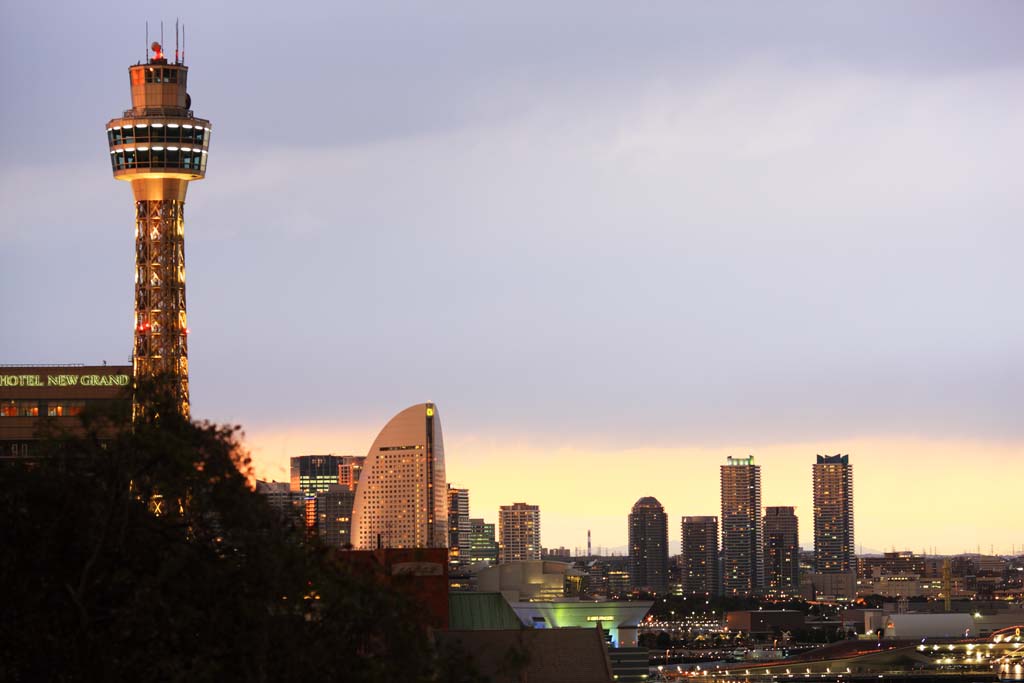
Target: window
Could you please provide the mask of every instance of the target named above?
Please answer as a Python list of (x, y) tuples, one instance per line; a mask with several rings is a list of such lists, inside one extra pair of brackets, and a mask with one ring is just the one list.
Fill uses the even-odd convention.
[(6, 417), (39, 417), (39, 403), (34, 400), (14, 400), (3, 403), (2, 415)]

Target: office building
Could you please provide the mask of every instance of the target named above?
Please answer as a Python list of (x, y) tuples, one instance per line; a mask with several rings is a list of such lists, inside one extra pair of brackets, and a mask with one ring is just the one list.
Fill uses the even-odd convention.
[(493, 565), (498, 563), (499, 555), (499, 545), (496, 539), (494, 524), (485, 522), (483, 518), (470, 518), (469, 552), (468, 559), (470, 565), (482, 564)]
[(444, 451), (441, 425), (437, 408), (432, 402), (410, 406), (392, 418), (377, 436), (367, 456), (358, 484), (352, 518), (352, 543), (358, 549), (397, 548), (446, 548), (448, 543), (447, 504)]
[(290, 482), (292, 490), (313, 494), (327, 490), (332, 485), (342, 485), (350, 491), (355, 491), (366, 456), (342, 455), (332, 455), (313, 455), (293, 456), (290, 460)]
[(292, 491), (289, 482), (282, 482), (257, 480), (256, 485), (256, 492), (264, 497), (270, 507), (279, 515), (282, 520), (295, 525), (297, 528), (305, 526), (305, 505), (304, 494), (300, 491)]
[(721, 467), (721, 511), (723, 570), (723, 589), (726, 595), (747, 595), (762, 593), (764, 585), (763, 556), (763, 523), (761, 509), (761, 481), (760, 466), (754, 464), (753, 455), (746, 458), (727, 458), (727, 464)]
[(187, 417), (189, 412), (188, 355), (188, 327), (186, 313), (184, 243), (184, 204), (189, 182), (205, 178), (211, 130), (210, 121), (193, 116), (191, 99), (187, 91), (188, 70), (177, 50), (173, 62), (165, 57), (160, 44), (155, 42), (147, 50), (146, 61), (129, 67), (132, 107), (108, 122), (106, 130), (114, 179), (130, 182), (134, 197), (136, 263), (135, 268), (133, 374), (137, 380), (162, 377), (170, 379), (181, 414)]
[(630, 575), (633, 588), (658, 593), (666, 593), (668, 589), (668, 520), (663, 507), (655, 497), (642, 497), (634, 505), (628, 517), (628, 534), (630, 565)]
[(526, 560), (541, 560), (540, 510), (539, 506), (522, 503), (516, 503), (512, 505), (501, 506), (499, 512), (499, 563)]
[(800, 570), (798, 531), (798, 521), (794, 507), (766, 507), (763, 523), (764, 541), (764, 560), (767, 594), (774, 596), (791, 596), (799, 594), (800, 582)]
[(718, 532), (718, 518), (714, 516), (683, 516), (681, 523), (681, 589), (684, 594), (701, 594), (713, 596), (720, 594), (721, 588), (719, 573)]
[(456, 488), (448, 484), (447, 492), (448, 520), (448, 546), (450, 571), (469, 564), (468, 560), (470, 540), (469, 490), (464, 488)]
[(317, 492), (314, 499), (316, 531), (322, 543), (331, 547), (346, 548), (351, 548), (351, 519), (356, 494), (345, 485), (339, 484), (330, 484), (326, 491)]

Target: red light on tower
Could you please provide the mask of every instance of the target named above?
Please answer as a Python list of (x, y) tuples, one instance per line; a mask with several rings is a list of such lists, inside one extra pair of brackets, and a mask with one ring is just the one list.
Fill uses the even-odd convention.
[(160, 43), (154, 41), (151, 46), (152, 51), (153, 49), (154, 55), (153, 60), (162, 60), (163, 58), (162, 47)]

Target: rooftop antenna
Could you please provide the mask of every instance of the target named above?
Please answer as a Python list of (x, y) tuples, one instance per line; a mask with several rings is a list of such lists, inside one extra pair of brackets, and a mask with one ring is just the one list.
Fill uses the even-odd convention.
[(146, 28), (146, 36), (145, 59), (145, 63), (149, 63), (149, 47), (150, 45), (148, 33), (148, 20), (145, 24)]
[(182, 46), (181, 61), (184, 66), (185, 60), (185, 26), (182, 22)]
[(160, 40), (161, 48), (164, 44), (165, 46), (164, 33), (164, 27), (162, 19), (160, 23), (161, 27), (161, 42)]
[(179, 20), (180, 19), (176, 18), (176, 22), (175, 29), (176, 36), (175, 59), (175, 64), (179, 64)]

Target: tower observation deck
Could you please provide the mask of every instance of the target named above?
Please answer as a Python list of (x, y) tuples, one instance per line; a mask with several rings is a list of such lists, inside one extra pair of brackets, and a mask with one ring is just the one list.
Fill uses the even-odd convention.
[(184, 201), (189, 182), (205, 177), (211, 128), (210, 121), (194, 117), (187, 89), (188, 69), (176, 52), (173, 63), (166, 58), (159, 43), (153, 43), (146, 62), (129, 67), (132, 107), (106, 125), (113, 178), (130, 182), (135, 200), (135, 227), (136, 249), (133, 367), (136, 379), (164, 376), (171, 378), (178, 393), (183, 416), (189, 416), (189, 398), (184, 246)]

